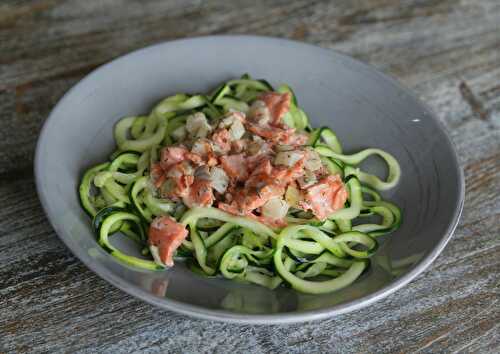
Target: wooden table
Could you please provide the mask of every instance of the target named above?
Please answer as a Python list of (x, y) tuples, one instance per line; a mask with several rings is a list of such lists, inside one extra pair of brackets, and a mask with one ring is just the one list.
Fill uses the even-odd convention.
[[(221, 352), (264, 353), (319, 352), (323, 353), (370, 352), (499, 352), (500, 342), (500, 1), (407, 0), (311, 1), (224, 1), (68, 1), (52, 0), (26, 1), (6, 0), (0, 4), (0, 352), (99, 352), (116, 353), (141, 352), (204, 353)], [(291, 38), (338, 50), (365, 61), (396, 77), (433, 107), (451, 134), (465, 172), (467, 189), (464, 212), (454, 237), (432, 267), (403, 289), (368, 308), (320, 322), (284, 326), (248, 326), (202, 321), (163, 311), (130, 297), (93, 274), (65, 248), (48, 223), (35, 192), (32, 163), (36, 140), (43, 122), (62, 94), (94, 68), (118, 56), (146, 45), (176, 38), (221, 33), (249, 33)]]

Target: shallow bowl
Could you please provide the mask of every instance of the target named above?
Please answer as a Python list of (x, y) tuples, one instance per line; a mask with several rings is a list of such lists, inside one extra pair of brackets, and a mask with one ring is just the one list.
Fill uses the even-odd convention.
[[(395, 81), (371, 67), (339, 53), (294, 41), (252, 36), (212, 36), (167, 42), (139, 50), (119, 58), (95, 70), (76, 85), (61, 99), (45, 123), (37, 145), (35, 164), (37, 189), (47, 215), (58, 235), (77, 257), (102, 278), (130, 294), (159, 307), (202, 318), (245, 323), (282, 323), (319, 319), (347, 312), (369, 305), (401, 288), (427, 268), (443, 249), (450, 238), (457, 224), (464, 198), (463, 176), (450, 140), (436, 116), (411, 93)], [(114, 259), (97, 245), (88, 217), (80, 207), (77, 189), (82, 172), (90, 166), (106, 159), (114, 149), (113, 126), (121, 117), (149, 112), (153, 105), (165, 96), (180, 92), (205, 92), (219, 83), (247, 72), (254, 77), (267, 79), (273, 84), (288, 83), (295, 91), (300, 105), (308, 114), (314, 126), (328, 125), (335, 130), (347, 153), (368, 147), (377, 147), (392, 153), (401, 164), (403, 173), (399, 185), (384, 195), (403, 209), (404, 217), (402, 227), (390, 236), (385, 236), (368, 272), (350, 286), (340, 291), (323, 295), (304, 295), (286, 287), (272, 291), (256, 286), (237, 283), (221, 279), (207, 279), (191, 272), (181, 263), (167, 271), (149, 272), (131, 268)], [(373, 160), (363, 165), (368, 170), (384, 173), (379, 161)]]

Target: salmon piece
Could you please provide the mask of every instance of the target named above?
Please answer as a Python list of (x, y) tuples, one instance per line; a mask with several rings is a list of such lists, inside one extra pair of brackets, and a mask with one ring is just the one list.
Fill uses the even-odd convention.
[(237, 204), (233, 203), (229, 204), (225, 203), (219, 203), (217, 206), (219, 209), (234, 215), (236, 215), (248, 217), (269, 226), (273, 228), (279, 228), (286, 227), (287, 223), (285, 219), (273, 219), (262, 216), (257, 215), (250, 211), (241, 209)]
[(290, 171), (286, 170), (280, 171), (273, 167), (269, 159), (264, 159), (254, 169), (251, 175), (245, 183), (245, 191), (247, 192), (247, 196), (239, 202), (243, 210), (253, 210), (262, 206), (271, 198), (284, 195), (286, 188), (286, 184), (289, 183), (286, 178)]
[(221, 153), (221, 154), (225, 154), (229, 152), (231, 149), (231, 137), (229, 131), (226, 129), (217, 129), (212, 136), (212, 139), (215, 143)]
[(255, 155), (253, 156), (248, 156), (246, 159), (246, 163), (249, 171), (255, 171), (255, 169), (264, 161), (269, 159), (266, 156), (262, 155)]
[(282, 122), (282, 117), (289, 111), (291, 102), (291, 94), (287, 92), (288, 93), (267, 92), (258, 97), (258, 99), (264, 102), (270, 113), (271, 117), (271, 125), (280, 126)]
[(247, 167), (249, 171), (255, 171), (255, 169), (261, 164), (266, 162), (264, 161), (269, 161), (272, 157), (272, 153), (270, 150), (269, 152), (257, 153), (259, 154), (248, 156), (246, 159)]
[(251, 212), (258, 208), (262, 207), (268, 200), (275, 197), (282, 196), (285, 192), (285, 185), (273, 184), (269, 183), (269, 179), (266, 184), (260, 188), (254, 188), (247, 190), (245, 194), (239, 196), (234, 200), (244, 215), (246, 215)]
[(202, 162), (197, 162), (199, 161), (197, 157), (188, 154), (188, 158), (190, 158), (199, 165), (205, 164), (211, 167), (217, 165), (218, 163), (217, 157), (214, 152), (212, 144), (208, 139), (198, 139), (193, 145), (191, 153), (201, 156)]
[(194, 176), (190, 175), (184, 175), (174, 181), (176, 182), (175, 194), (180, 197), (184, 197), (188, 195), (190, 192), (190, 188), (194, 182)]
[(268, 158), (261, 158), (258, 163), (250, 164), (253, 172), (245, 183), (245, 187), (257, 187), (259, 188), (267, 184), (274, 184), (285, 185), (290, 183), (304, 174), (304, 165), (305, 159), (303, 158), (296, 162), (292, 167), (280, 166), (273, 166)]
[(178, 197), (182, 197), (186, 196), (189, 192), (189, 188), (194, 181), (194, 169), (190, 161), (185, 160), (171, 166), (168, 170), (166, 174), (167, 180), (165, 185), (162, 191), (162, 196), (167, 198)]
[(274, 180), (278, 180), (285, 184), (288, 184), (294, 181), (304, 175), (305, 156), (298, 161), (291, 167), (281, 166), (274, 167), (270, 177)]
[(178, 177), (171, 177), (166, 179), (165, 183), (160, 191), (162, 197), (177, 200), (186, 196), (189, 194), (190, 188), (194, 181), (194, 176), (190, 175), (183, 175)]
[(190, 208), (197, 206), (203, 207), (212, 205), (214, 200), (214, 196), (210, 180), (200, 178), (196, 178), (189, 188), (189, 193), (183, 197), (183, 203)]
[(269, 175), (272, 173), (273, 167), (269, 158), (264, 158), (266, 159), (261, 160), (260, 164), (255, 168), (253, 173), (258, 174), (264, 174)]
[(261, 183), (256, 180), (257, 186), (251, 186), (243, 188), (231, 188), (230, 191), (226, 197), (227, 203), (219, 202), (217, 206), (220, 209), (232, 214), (237, 215), (246, 216), (253, 212), (256, 209), (261, 207), (270, 199), (274, 197), (281, 196), (285, 193), (285, 186), (283, 185), (275, 184), (268, 178)]
[(301, 146), (306, 144), (309, 138), (306, 134), (298, 133), (294, 133), (296, 134), (290, 134), (285, 137), (283, 142), (288, 145), (295, 146)]
[[(284, 195), (285, 191), (285, 186), (278, 184), (268, 184), (260, 188), (257, 188), (255, 192), (250, 192), (241, 203), (242, 207), (247, 210), (253, 210), (262, 206), (270, 199), (276, 197)], [(269, 180), (266, 182), (270, 182)]]
[(186, 159), (187, 159), (197, 165), (203, 165), (204, 163), (203, 157), (193, 152), (189, 152), (185, 154)]
[(160, 158), (160, 162), (161, 166), (166, 172), (171, 166), (176, 164), (186, 159), (186, 154), (190, 151), (183, 146), (169, 146), (162, 149)]
[(299, 206), (307, 210), (311, 210), (318, 219), (323, 220), (327, 218), (331, 214), (337, 210), (343, 208), (347, 198), (347, 191), (339, 176), (337, 175), (329, 175), (321, 180), (313, 186), (307, 188), (304, 192), (304, 201), (299, 202)]
[(283, 130), (279, 128), (268, 126), (270, 125), (265, 125), (263, 126), (250, 123), (247, 124), (247, 129), (251, 132), (263, 138), (268, 139), (274, 142), (282, 139), (281, 135)]
[(243, 154), (235, 154), (237, 155), (221, 156), (220, 160), (222, 167), (226, 173), (229, 177), (234, 179), (237, 181), (242, 181), (246, 179), (248, 175), (247, 167), (245, 163), (245, 159)]
[(292, 175), (288, 168), (283, 166), (279, 166), (274, 168), (272, 174), (272, 178), (277, 181), (281, 181), (284, 184), (290, 183), (293, 179), (289, 177)]
[(167, 171), (166, 175), (168, 176), (166, 177), (179, 177), (183, 175), (191, 175), (194, 173), (194, 169), (190, 161), (185, 160), (170, 166), (172, 167), (170, 167)]
[(148, 244), (158, 247), (160, 259), (166, 266), (174, 266), (173, 257), (174, 253), (186, 238), (188, 234), (188, 231), (183, 224), (178, 223), (172, 218), (168, 216), (161, 216), (155, 218), (151, 224), (148, 231)]
[(290, 128), (283, 128), (267, 125), (262, 126), (250, 123), (248, 123), (246, 127), (251, 132), (275, 144), (282, 144), (291, 145), (290, 142), (293, 141), (293, 137), (296, 129)]
[(158, 188), (165, 182), (166, 178), (163, 168), (162, 168), (160, 163), (155, 163), (151, 165), (151, 169), (150, 174), (152, 180), (155, 187)]
[(266, 200), (258, 195), (258, 193), (254, 191), (255, 192), (249, 192), (245, 195), (242, 197), (236, 199), (235, 202), (242, 214), (243, 215), (248, 215), (249, 213), (265, 204)]
[[(264, 156), (263, 155), (252, 167), (252, 172), (250, 178), (247, 182), (247, 185), (251, 185), (255, 184), (250, 180), (254, 179), (256, 179), (259, 177), (264, 178), (264, 179), (271, 175), (273, 168), (270, 159)], [(248, 161), (251, 158), (247, 158)]]

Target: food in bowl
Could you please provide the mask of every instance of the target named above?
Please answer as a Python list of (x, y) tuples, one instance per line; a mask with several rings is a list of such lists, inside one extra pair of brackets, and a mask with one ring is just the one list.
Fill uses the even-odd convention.
[[(285, 84), (275, 90), (266, 80), (256, 80), (245, 74), (240, 78), (223, 83), (208, 95), (179, 94), (165, 98), (146, 116), (125, 117), (116, 124), (114, 134), (117, 148), (108, 161), (88, 169), (82, 177), (79, 190), (82, 206), (90, 216), (100, 245), (114, 257), (129, 265), (150, 270), (162, 270), (173, 266), (176, 259), (185, 259), (191, 270), (206, 276), (221, 275), (225, 278), (258, 284), (273, 289), (284, 283), (301, 292), (317, 294), (335, 291), (352, 283), (369, 267), (369, 260), (378, 247), (377, 237), (394, 231), (401, 225), (401, 211), (397, 206), (383, 199), (379, 192), (395, 187), (402, 173), (396, 158), (383, 150), (371, 148), (349, 155), (343, 153), (341, 144), (334, 131), (327, 127), (311, 128), (307, 114), (299, 107), (295, 93)], [(385, 180), (361, 170), (358, 165), (371, 155), (378, 155), (387, 163), (388, 172)], [(114, 246), (110, 240), (111, 235), (131, 238), (141, 250), (143, 257), (129, 255)]]

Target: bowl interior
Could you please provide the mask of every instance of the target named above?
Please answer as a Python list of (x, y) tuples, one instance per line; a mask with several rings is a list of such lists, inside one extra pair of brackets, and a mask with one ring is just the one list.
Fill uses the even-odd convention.
[[(209, 37), (165, 43), (132, 53), (96, 70), (69, 91), (53, 111), (43, 130), (37, 149), (36, 168), (38, 191), (49, 218), (60, 237), (84, 263), (113, 284), (148, 301), (167, 308), (206, 317), (242, 321), (278, 321), (308, 319), (349, 310), (374, 300), (406, 283), (432, 261), (445, 244), (456, 223), (462, 202), (462, 178), (452, 146), (435, 117), (411, 95), (392, 80), (365, 65), (334, 52), (295, 42), (266, 38), (237, 36), (233, 37)], [(77, 189), (82, 172), (91, 165), (105, 160), (114, 149), (113, 126), (117, 120), (125, 116), (147, 113), (157, 101), (166, 96), (180, 92), (205, 92), (224, 80), (239, 76), (246, 72), (257, 78), (265, 78), (273, 84), (288, 83), (295, 91), (300, 105), (308, 114), (314, 126), (327, 125), (336, 131), (347, 153), (368, 147), (377, 147), (392, 153), (401, 164), (403, 173), (400, 185), (385, 194), (386, 198), (398, 204), (404, 212), (403, 226), (396, 232), (385, 237), (369, 271), (350, 287), (328, 295), (305, 295), (283, 287), (275, 291), (220, 279), (209, 279), (191, 273), (182, 263), (165, 272), (140, 271), (121, 264), (106, 253), (97, 245), (90, 227), (90, 220), (80, 207)], [(384, 165), (374, 158), (365, 164), (366, 169), (384, 174)]]

